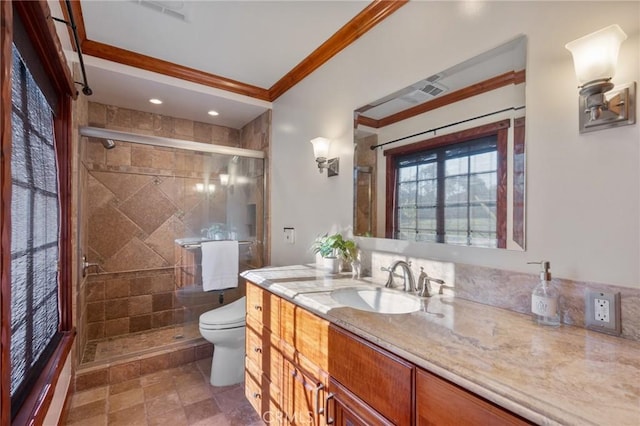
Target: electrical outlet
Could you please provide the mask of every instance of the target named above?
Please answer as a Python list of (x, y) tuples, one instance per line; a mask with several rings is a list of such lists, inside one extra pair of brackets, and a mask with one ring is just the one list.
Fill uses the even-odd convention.
[(284, 239), (286, 243), (291, 244), (295, 244), (295, 229), (291, 227), (285, 227), (284, 230)]
[(619, 335), (621, 331), (620, 304), (620, 293), (609, 293), (587, 290), (585, 301), (585, 324), (587, 328), (605, 333)]

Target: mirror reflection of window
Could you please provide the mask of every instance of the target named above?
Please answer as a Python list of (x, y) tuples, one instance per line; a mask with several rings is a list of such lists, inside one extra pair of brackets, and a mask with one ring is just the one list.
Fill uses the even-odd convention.
[[(519, 36), (503, 44), (358, 108), (354, 112), (354, 235), (399, 239), (417, 242), (430, 242), (521, 250), (525, 250), (526, 185), (525, 118), (526, 36)], [(399, 188), (396, 172), (389, 160), (390, 153), (408, 156), (407, 148), (419, 143), (422, 151), (443, 147), (443, 142), (439, 138), (449, 136), (447, 144), (464, 142), (487, 136), (476, 134), (454, 142), (451, 135), (481, 127), (493, 122), (505, 122), (504, 136), (500, 136), (494, 157), (479, 155), (467, 158), (459, 154), (449, 153), (449, 162), (433, 159), (435, 174), (442, 174), (431, 181), (418, 175), (427, 172), (415, 169), (416, 178), (402, 177), (407, 181)]]
[(434, 242), (481, 247), (505, 248), (506, 243), (506, 215), (502, 213), (506, 204), (506, 151), (509, 120), (495, 123), (385, 151), (388, 167), (387, 177), (393, 181), (388, 183), (387, 204), (386, 237), (411, 241)]

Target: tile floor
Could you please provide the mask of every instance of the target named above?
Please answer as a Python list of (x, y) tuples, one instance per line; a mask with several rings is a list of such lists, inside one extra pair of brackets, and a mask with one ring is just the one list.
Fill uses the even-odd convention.
[(171, 369), (164, 370), (121, 383), (95, 388), (73, 394), (65, 425), (84, 426), (115, 426), (119, 425), (138, 426), (170, 425), (174, 426), (191, 425), (214, 426), (256, 426), (264, 424), (244, 396), (244, 384), (225, 387), (212, 387), (209, 383), (211, 359), (207, 358)]

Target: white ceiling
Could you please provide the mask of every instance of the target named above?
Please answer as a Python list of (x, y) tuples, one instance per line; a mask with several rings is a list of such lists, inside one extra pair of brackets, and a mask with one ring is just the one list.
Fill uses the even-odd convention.
[[(159, 4), (170, 7), (170, 12), (185, 13), (185, 20), (150, 7), (150, 3), (137, 0), (101, 1), (83, 0), (81, 4), (87, 39), (92, 40), (266, 89), (274, 84), (369, 4), (365, 1), (155, 1), (155, 7)], [(93, 91), (90, 101), (119, 106), (236, 128), (240, 128), (270, 108), (271, 103), (91, 57), (85, 56), (88, 83)], [(58, 33), (70, 60), (76, 61), (65, 24), (56, 23)], [(48, 0), (54, 17), (62, 17), (59, 0)], [(161, 98), (164, 103), (158, 107), (149, 103), (148, 98)], [(216, 118), (206, 114), (211, 108), (221, 113)]]

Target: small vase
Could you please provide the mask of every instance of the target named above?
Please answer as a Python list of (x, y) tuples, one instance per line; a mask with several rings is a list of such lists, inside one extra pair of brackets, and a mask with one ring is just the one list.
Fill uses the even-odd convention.
[(339, 271), (340, 262), (338, 258), (336, 257), (327, 257), (323, 258), (323, 268), (326, 273), (331, 274), (337, 274)]

